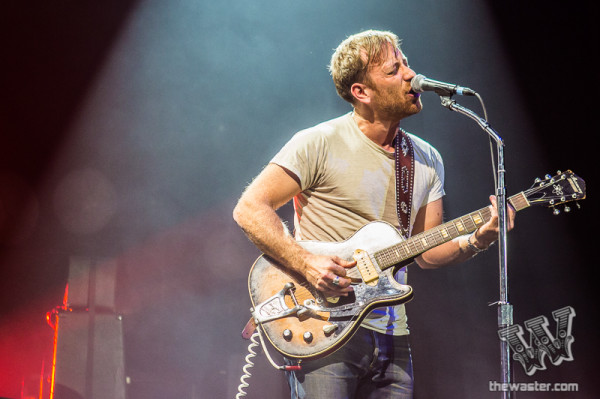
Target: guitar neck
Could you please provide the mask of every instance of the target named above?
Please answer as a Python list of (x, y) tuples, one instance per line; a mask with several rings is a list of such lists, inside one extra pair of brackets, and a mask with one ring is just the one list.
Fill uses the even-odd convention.
[[(491, 219), (491, 210), (489, 206), (440, 225), (434, 228), (418, 234), (402, 242), (374, 253), (373, 255), (383, 271), (404, 261), (411, 259), (420, 254), (430, 249), (445, 243), (459, 236), (473, 232), (479, 227)], [(519, 211), (530, 206), (524, 191), (511, 197), (507, 201), (515, 210)]]

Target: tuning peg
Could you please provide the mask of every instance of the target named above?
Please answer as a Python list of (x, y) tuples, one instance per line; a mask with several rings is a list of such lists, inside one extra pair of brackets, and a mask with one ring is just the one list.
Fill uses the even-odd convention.
[(564, 212), (567, 213), (568, 213), (572, 210), (571, 209), (569, 206), (565, 206), (564, 208)]
[(536, 177), (534, 181), (534, 183), (540, 183), (541, 181), (542, 180), (538, 177)]
[(549, 174), (546, 174), (545, 177), (546, 180), (549, 180), (553, 177)]
[(575, 203), (575, 204), (578, 210), (582, 209), (581, 208), (581, 206), (577, 200)]
[(552, 213), (553, 211), (553, 215), (558, 215), (560, 214), (560, 210), (559, 209), (554, 207)]

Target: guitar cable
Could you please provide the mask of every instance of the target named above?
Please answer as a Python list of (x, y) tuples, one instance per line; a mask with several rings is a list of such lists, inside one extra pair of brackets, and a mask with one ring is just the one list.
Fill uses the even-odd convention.
[(246, 364), (242, 367), (243, 374), (240, 379), (240, 383), (238, 387), (238, 392), (234, 398), (239, 399), (248, 394), (244, 390), (250, 385), (245, 381), (251, 377), (249, 369), (253, 367), (254, 363), (251, 359), (256, 356), (256, 352), (254, 350), (255, 347), (259, 345), (257, 339), (260, 335), (257, 330), (250, 338), (251, 342), (248, 347), (248, 354), (245, 358)]
[(301, 370), (301, 365), (277, 365), (272, 358), (264, 342), (260, 325), (257, 325), (255, 331), (250, 338), (251, 343), (248, 346), (248, 354), (245, 358), (246, 364), (242, 367), (243, 374), (240, 379), (240, 383), (238, 387), (238, 392), (236, 395), (235, 399), (239, 399), (247, 395), (245, 389), (250, 385), (247, 381), (252, 375), (249, 369), (253, 367), (254, 363), (251, 359), (257, 355), (254, 349), (259, 345), (257, 338), (260, 340), (260, 345), (262, 346), (263, 350), (272, 366), (277, 369), (283, 371), (296, 371)]

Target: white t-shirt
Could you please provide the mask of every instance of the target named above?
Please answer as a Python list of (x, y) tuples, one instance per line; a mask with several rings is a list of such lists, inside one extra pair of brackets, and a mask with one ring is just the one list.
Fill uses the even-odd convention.
[[(294, 224), (294, 235), (298, 240), (343, 241), (364, 225), (375, 220), (383, 220), (399, 228), (396, 208), (395, 157), (365, 136), (349, 113), (297, 133), (271, 161), (289, 170), (299, 179), (302, 192), (294, 198), (295, 217)], [(444, 196), (443, 182), (444, 178), (443, 162), (437, 150), (424, 140), (409, 134), (413, 144), (415, 163), (411, 219), (411, 229), (418, 211), (423, 206)], [(363, 326), (384, 333), (398, 335), (408, 334), (404, 305), (376, 308), (363, 321)], [(405, 273), (398, 273), (397, 277), (400, 283), (406, 284)]]

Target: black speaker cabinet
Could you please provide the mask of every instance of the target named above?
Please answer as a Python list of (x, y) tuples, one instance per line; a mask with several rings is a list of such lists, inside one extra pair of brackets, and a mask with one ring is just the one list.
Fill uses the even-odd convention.
[(56, 315), (55, 336), (56, 341), (54, 357), (55, 362), (54, 375), (53, 399), (126, 399), (123, 341), (122, 324), (121, 316), (111, 313), (61, 311)]

